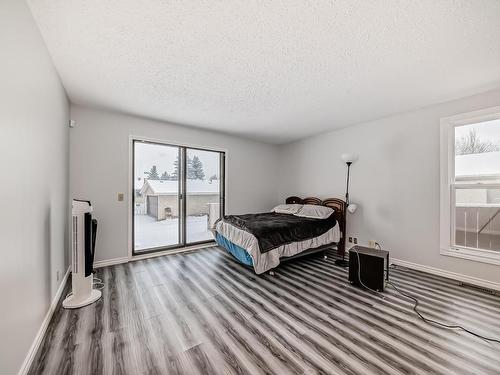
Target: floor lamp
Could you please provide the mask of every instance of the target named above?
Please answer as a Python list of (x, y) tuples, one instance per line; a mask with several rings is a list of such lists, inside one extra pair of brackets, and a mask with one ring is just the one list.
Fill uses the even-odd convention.
[[(351, 154), (346, 153), (341, 155), (341, 160), (345, 162), (347, 166), (346, 190), (345, 199), (346, 205), (346, 209), (344, 212), (344, 225), (346, 226), (347, 211), (353, 215), (357, 208), (357, 204), (350, 203), (349, 194), (350, 170), (351, 164), (358, 159), (357, 155)], [(345, 258), (345, 243), (347, 239), (344, 237), (344, 251), (342, 259), (336, 259), (335, 264), (342, 267), (348, 267), (348, 262)]]

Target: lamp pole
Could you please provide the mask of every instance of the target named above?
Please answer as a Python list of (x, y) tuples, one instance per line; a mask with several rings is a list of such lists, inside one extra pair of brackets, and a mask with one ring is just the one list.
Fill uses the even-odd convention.
[(346, 208), (349, 204), (349, 190), (350, 172), (350, 167), (352, 163), (351, 161), (347, 162), (346, 161), (347, 167), (347, 172), (346, 189)]
[[(350, 171), (350, 167), (352, 163), (352, 161), (346, 161), (347, 169), (346, 188), (346, 192), (345, 196), (346, 200), (346, 204), (343, 215), (343, 221), (344, 229), (346, 228), (347, 208), (349, 205), (349, 191)], [(343, 248), (344, 246), (342, 259), (337, 259), (335, 262), (336, 265), (342, 267), (347, 267), (349, 264), (347, 260), (345, 260), (345, 244), (346, 238), (343, 238)]]

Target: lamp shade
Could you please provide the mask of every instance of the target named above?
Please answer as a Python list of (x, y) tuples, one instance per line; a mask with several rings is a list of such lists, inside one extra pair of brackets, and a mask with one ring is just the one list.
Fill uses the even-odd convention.
[(348, 205), (347, 210), (350, 214), (354, 214), (356, 211), (358, 207), (358, 205), (354, 203), (352, 203)]
[(349, 153), (343, 153), (341, 156), (342, 161), (343, 161), (346, 163), (350, 163), (355, 162), (358, 158), (359, 157), (355, 154)]

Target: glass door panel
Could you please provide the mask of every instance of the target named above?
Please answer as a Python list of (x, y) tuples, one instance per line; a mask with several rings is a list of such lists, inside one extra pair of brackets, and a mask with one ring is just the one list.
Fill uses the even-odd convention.
[(133, 217), (133, 247), (134, 253), (179, 246), (181, 242), (180, 235), (180, 206), (179, 202), (180, 194), (179, 171), (180, 165), (179, 161), (180, 147), (140, 141), (133, 141), (133, 167), (134, 179), (133, 204), (134, 208)]
[(186, 243), (194, 243), (214, 240), (212, 230), (216, 220), (220, 218), (222, 203), (222, 199), (223, 175), (221, 166), (223, 162), (223, 154), (219, 152), (187, 148), (186, 151), (186, 181), (185, 185), (186, 191)]

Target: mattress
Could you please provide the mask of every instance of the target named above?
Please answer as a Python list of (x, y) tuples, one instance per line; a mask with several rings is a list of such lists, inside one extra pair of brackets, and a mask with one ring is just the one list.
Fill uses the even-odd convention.
[[(221, 220), (216, 225), (216, 237), (217, 243), (223, 247), (236, 257), (242, 264), (252, 265), (256, 273), (260, 274), (276, 267), (280, 264), (280, 259), (284, 257), (290, 257), (301, 253), (307, 250), (338, 242), (340, 239), (340, 231), (338, 223), (331, 229), (319, 236), (302, 241), (287, 243), (262, 254), (259, 248), (259, 243), (256, 237), (252, 234), (231, 224)], [(245, 250), (246, 256), (241, 250)]]

